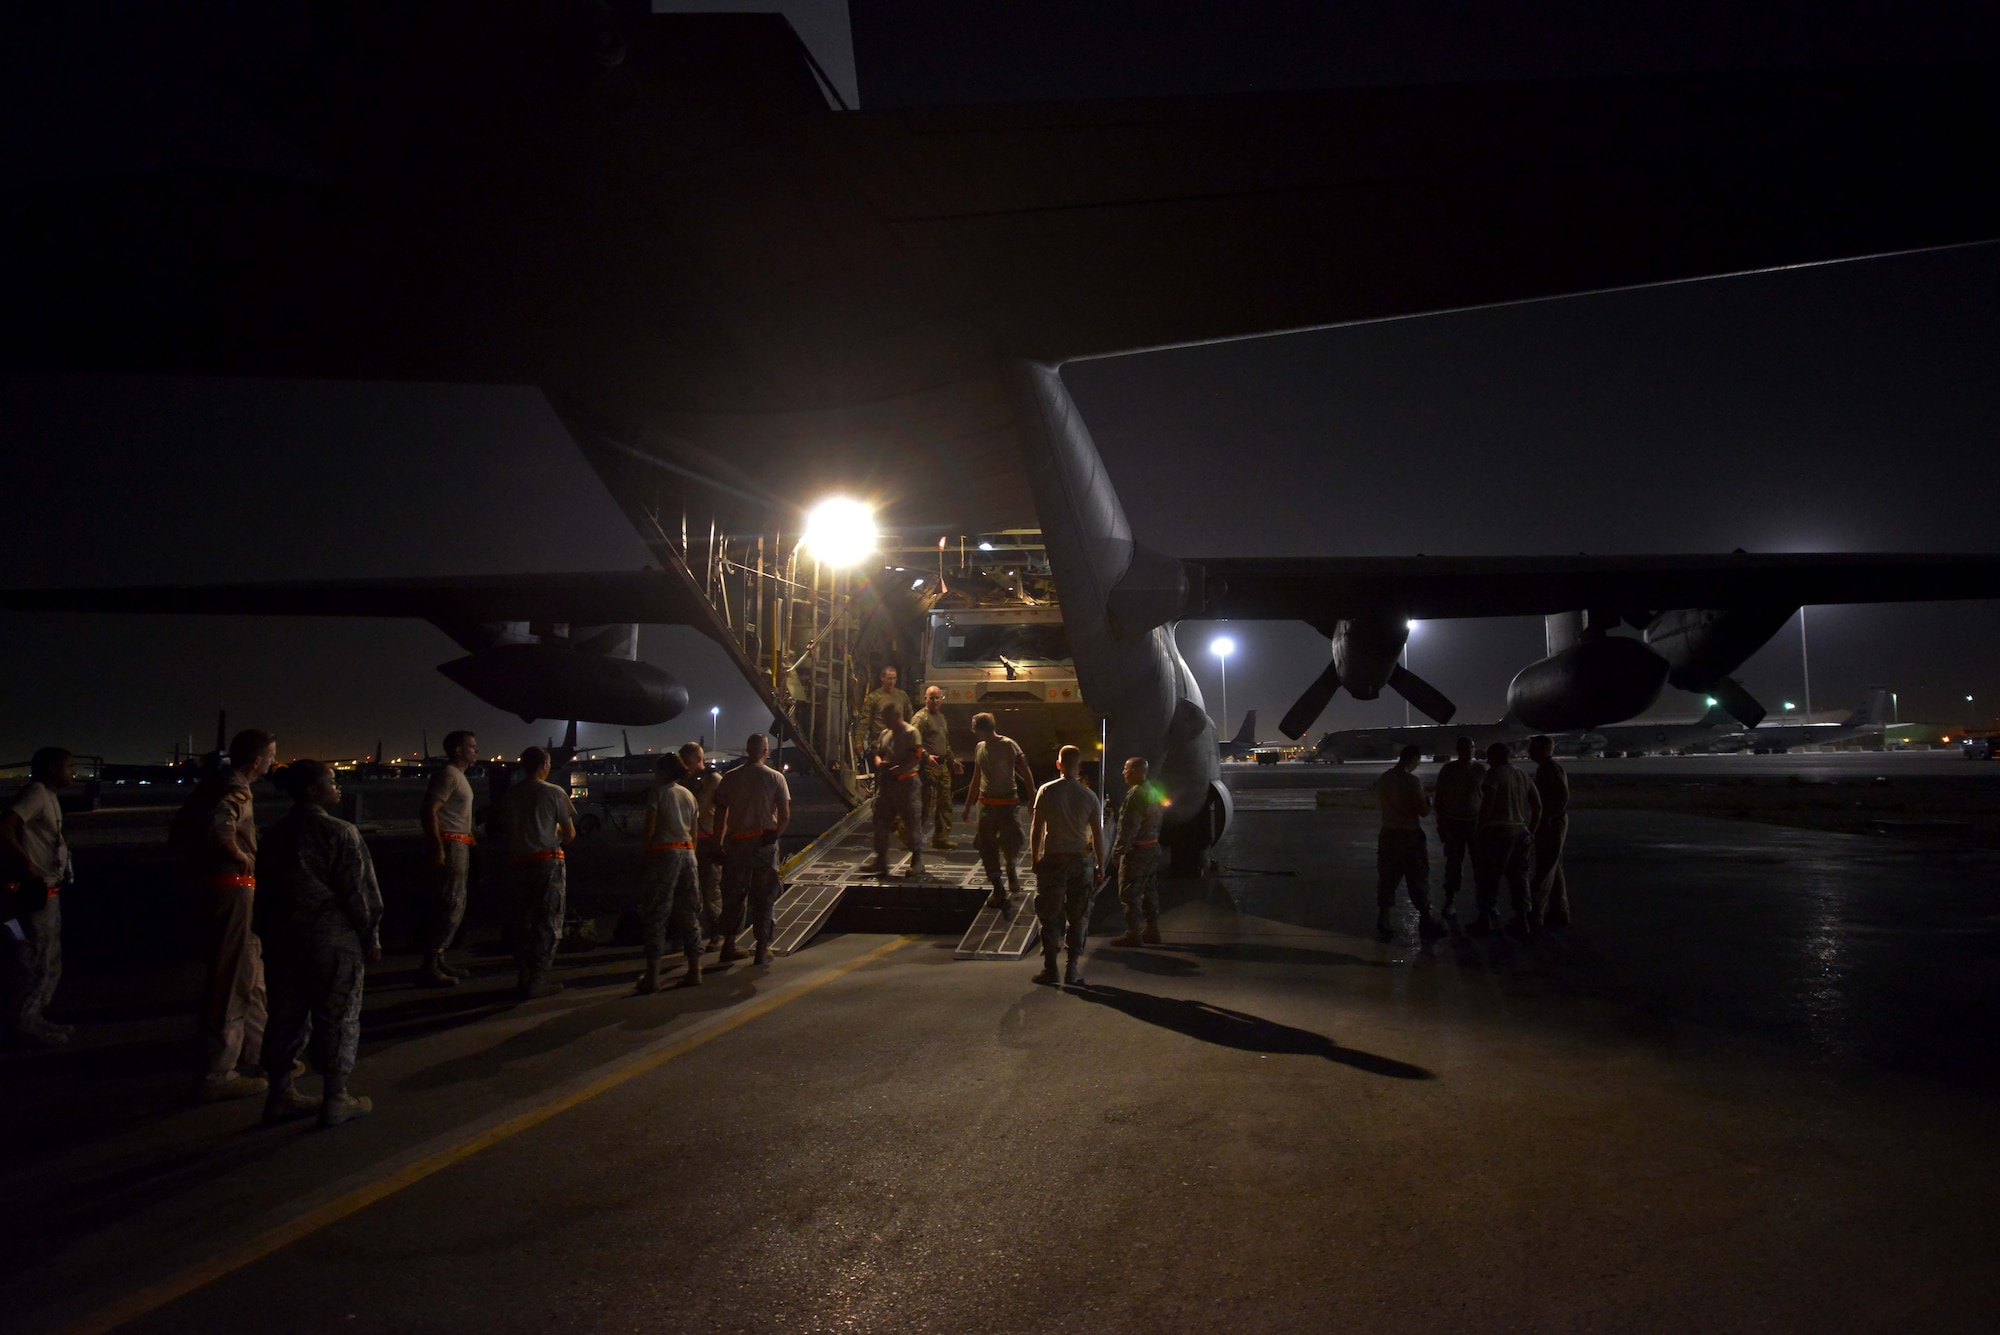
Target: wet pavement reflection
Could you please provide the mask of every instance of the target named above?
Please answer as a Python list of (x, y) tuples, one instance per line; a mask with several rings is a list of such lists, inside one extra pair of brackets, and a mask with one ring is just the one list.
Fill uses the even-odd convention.
[[(1382, 958), (1457, 974), (1459, 985), (1504, 993), (1600, 1000), (1634, 1032), (1670, 1043), (1775, 1042), (1833, 1070), (1893, 1069), (1969, 1088), (2000, 1088), (2000, 854), (1959, 844), (1840, 834), (1654, 810), (1582, 810), (1573, 814), (1566, 861), (1577, 922), (1536, 942), (1446, 940), (1427, 956), (1416, 945), (1415, 912), (1399, 904), (1401, 932)], [(1215, 854), (1223, 871), (1208, 882), (1181, 882), (1180, 893), (1260, 918), (1367, 939), (1372, 927), (1375, 817), (1363, 810), (1314, 807), (1310, 795), (1326, 772), (1289, 768), (1259, 779)], [(1469, 884), (1458, 907), (1471, 917)], [(1339, 780), (1352, 787), (1366, 778), (1351, 772)]]

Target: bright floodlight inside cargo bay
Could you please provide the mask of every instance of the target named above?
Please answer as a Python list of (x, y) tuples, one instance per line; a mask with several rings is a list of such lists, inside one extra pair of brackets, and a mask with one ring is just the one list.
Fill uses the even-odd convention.
[(806, 550), (824, 565), (837, 568), (851, 567), (878, 549), (879, 537), (872, 508), (863, 502), (846, 497), (834, 496), (821, 501), (808, 513), (802, 543)]

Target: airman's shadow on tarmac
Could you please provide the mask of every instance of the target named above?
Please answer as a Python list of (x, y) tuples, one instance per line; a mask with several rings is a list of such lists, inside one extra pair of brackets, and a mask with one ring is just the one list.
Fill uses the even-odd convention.
[(1370, 958), (1345, 952), (1244, 942), (1232, 943), (1172, 943), (1136, 948), (1099, 946), (1092, 956), (1114, 961), (1140, 971), (1167, 974), (1187, 974), (1199, 971), (1195, 960), (1226, 960), (1246, 963), (1299, 964), (1327, 967), (1354, 967), (1393, 969), (1404, 967), (1393, 961)]
[[(585, 1003), (556, 1013), (488, 1048), (417, 1071), (397, 1082), (399, 1091), (423, 1091), (490, 1077), (513, 1063), (559, 1051), (600, 1030), (617, 1028), (636, 1033), (664, 1027), (675, 1018), (696, 1012), (723, 1009), (754, 996), (759, 979), (753, 974), (721, 970), (712, 965), (704, 971), (704, 986), (686, 991), (671, 987), (654, 997), (636, 998), (629, 991), (588, 996)], [(563, 978), (567, 987), (573, 988), (634, 976), (630, 968), (622, 968), (605, 974)], [(643, 1009), (616, 1003), (644, 1001)]]
[(1315, 1056), (1374, 1074), (1401, 1079), (1435, 1079), (1427, 1068), (1339, 1045), (1326, 1036), (1196, 1000), (1162, 997), (1101, 984), (1066, 989), (1071, 996), (1126, 1013), (1134, 1018), (1204, 1042), (1256, 1053)]

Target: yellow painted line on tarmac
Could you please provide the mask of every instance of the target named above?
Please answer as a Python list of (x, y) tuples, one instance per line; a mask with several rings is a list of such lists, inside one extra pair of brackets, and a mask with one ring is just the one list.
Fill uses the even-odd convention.
[(920, 939), (915, 936), (902, 936), (709, 1022), (697, 1032), (644, 1049), (585, 1082), (566, 1087), (545, 1100), (488, 1125), (478, 1125), (462, 1135), (271, 1228), (240, 1245), (117, 1302), (63, 1331), (63, 1335), (100, 1335), (141, 1318), (462, 1161), (622, 1085)]

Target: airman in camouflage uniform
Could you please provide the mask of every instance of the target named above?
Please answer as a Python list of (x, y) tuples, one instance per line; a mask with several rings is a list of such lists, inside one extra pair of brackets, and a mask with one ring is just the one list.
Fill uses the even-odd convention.
[[(1079, 747), (1064, 745), (1058, 756), (1059, 778), (1038, 789), (1030, 829), (1030, 850), (1037, 879), (1036, 907), (1041, 926), (1044, 966), (1032, 981), (1045, 985), (1084, 986), (1081, 969), (1092, 897), (1103, 872), (1104, 838), (1099, 796), (1077, 778), (1082, 759)], [(1058, 975), (1059, 948), (1067, 946), (1067, 967)]]
[(646, 824), (642, 841), (643, 898), (641, 908), (647, 966), (636, 988), (643, 995), (659, 990), (659, 972), (669, 920), (679, 938), (687, 967), (680, 986), (689, 987), (700, 985), (702, 944), (699, 916), (700, 889), (695, 847), (699, 813), (697, 798), (680, 781), (685, 772), (678, 756), (668, 755), (657, 760), (653, 787), (648, 795)]
[(1021, 889), (1017, 864), (1024, 842), (1017, 794), (1016, 775), (1033, 787), (1033, 775), (1017, 742), (998, 733), (994, 715), (984, 712), (974, 715), (971, 726), (978, 741), (964, 815), (970, 820), (976, 805), (978, 810), (975, 843), (993, 891), (988, 903), (1005, 914)]
[(564, 984), (547, 977), (563, 934), (567, 887), (565, 846), (576, 838), (576, 819), (568, 794), (563, 789), (546, 781), (553, 759), (544, 748), (531, 746), (519, 755), (521, 776), (510, 786), (500, 804), (511, 847), (508, 881), (515, 920), (514, 950), (517, 966), (517, 991), (523, 1001), (559, 994)]
[(1127, 791), (1121, 810), (1113, 852), (1116, 860), (1119, 892), (1127, 930), (1110, 944), (1122, 947), (1161, 943), (1158, 925), (1159, 906), (1157, 885), (1163, 859), (1159, 843), (1164, 805), (1161, 790), (1147, 780), (1148, 762), (1140, 757), (1131, 757), (1122, 768)]
[(951, 791), (953, 776), (961, 769), (953, 752), (944, 706), (944, 691), (933, 685), (925, 691), (925, 706), (909, 720), (920, 736), (926, 757), (924, 805), (927, 809), (924, 820), (932, 826), (931, 847), (942, 852), (957, 847), (952, 837)]
[[(894, 667), (884, 667), (881, 671), (878, 686), (864, 697), (856, 716), (854, 740), (856, 750), (866, 757), (882, 727), (881, 711), (888, 704), (896, 705), (901, 719), (908, 720), (914, 711), (909, 694), (897, 687), (898, 673)], [(909, 836), (914, 838), (917, 832), (913, 827)]]
[[(333, 1126), (372, 1111), (372, 1101), (346, 1092), (356, 1060), (366, 965), (380, 960), (379, 924), (384, 906), (369, 850), (354, 825), (335, 817), (326, 809), (340, 802), (340, 790), (330, 768), (316, 761), (295, 761), (284, 776), (295, 805), (265, 836), (258, 851), (257, 931), (264, 944), (269, 1012), (262, 1053), (268, 1088), (263, 1120), (271, 1124), (318, 1112), (321, 1126)], [(308, 1044), (323, 1079), (323, 1099), (298, 1093), (292, 1082), (295, 1063)]]
[[(913, 834), (920, 829), (919, 809), (924, 757), (922, 742), (915, 728), (904, 722), (896, 704), (885, 705), (882, 714), (883, 729), (875, 740), (876, 784), (872, 814), (877, 876), (887, 876), (890, 833), (899, 821)], [(921, 842), (912, 838), (910, 877), (919, 879), (923, 874), (923, 852)]]

